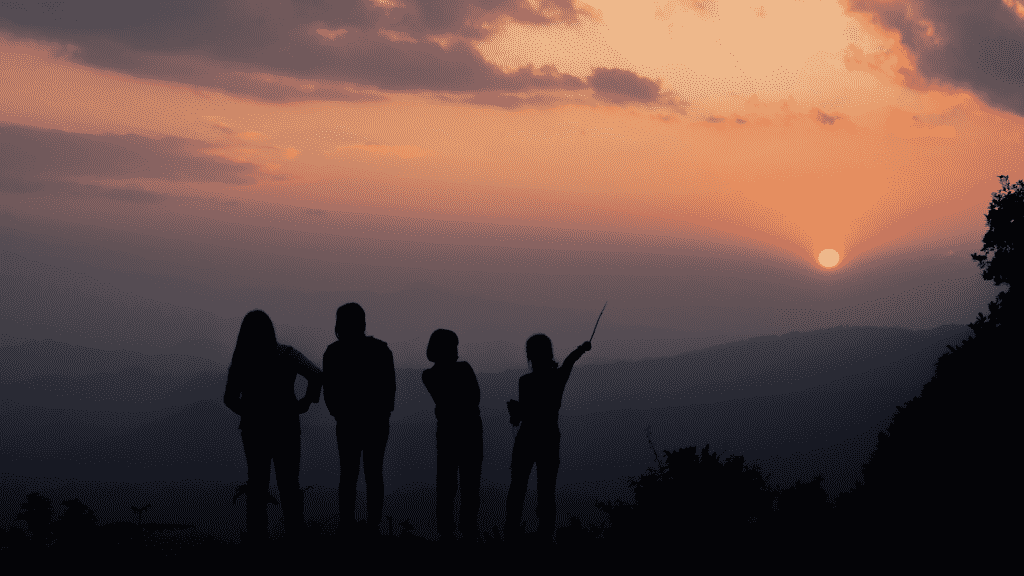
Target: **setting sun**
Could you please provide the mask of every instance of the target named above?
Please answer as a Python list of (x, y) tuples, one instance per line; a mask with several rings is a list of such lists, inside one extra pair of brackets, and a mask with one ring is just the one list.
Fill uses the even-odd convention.
[(839, 261), (840, 257), (838, 252), (833, 249), (825, 249), (819, 253), (818, 259), (820, 264), (825, 267), (828, 268), (834, 267)]

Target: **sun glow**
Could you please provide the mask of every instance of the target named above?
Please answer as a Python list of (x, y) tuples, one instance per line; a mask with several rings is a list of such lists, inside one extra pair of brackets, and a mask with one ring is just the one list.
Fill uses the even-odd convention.
[(821, 265), (827, 268), (833, 267), (840, 261), (840, 256), (838, 252), (833, 249), (826, 249), (819, 252), (818, 260)]

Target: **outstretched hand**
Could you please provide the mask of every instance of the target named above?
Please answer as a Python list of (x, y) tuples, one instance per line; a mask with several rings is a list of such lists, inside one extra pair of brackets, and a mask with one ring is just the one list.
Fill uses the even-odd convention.
[(579, 347), (585, 352), (589, 351), (593, 348), (590, 341), (586, 341)]

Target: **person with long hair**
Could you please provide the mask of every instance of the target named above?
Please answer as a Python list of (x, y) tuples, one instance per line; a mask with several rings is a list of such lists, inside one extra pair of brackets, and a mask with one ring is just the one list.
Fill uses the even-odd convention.
[(519, 378), (519, 400), (509, 400), (510, 423), (521, 426), (516, 436), (511, 461), (511, 484), (507, 499), (505, 527), (506, 538), (513, 540), (518, 537), (529, 476), (535, 463), (537, 467), (539, 532), (538, 537), (543, 542), (551, 541), (554, 532), (556, 476), (560, 462), (559, 455), (561, 434), (558, 425), (558, 416), (565, 388), (574, 365), (591, 346), (590, 341), (586, 341), (567, 356), (561, 367), (553, 359), (552, 343), (545, 334), (535, 334), (526, 341), (527, 360), (533, 370)]
[[(271, 461), (275, 467), (287, 534), (290, 539), (297, 537), (304, 527), (303, 496), (298, 480), (301, 442), (299, 415), (306, 412), (312, 403), (318, 402), (322, 385), (322, 371), (293, 347), (277, 343), (274, 327), (268, 315), (260, 310), (252, 310), (243, 318), (228, 373), (224, 402), (230, 410), (241, 416), (240, 427), (248, 471), (246, 494), (246, 517), (247, 533), (250, 543), (258, 545), (267, 540), (267, 499)], [(307, 392), (301, 400), (295, 397), (294, 384), (297, 373), (308, 380)]]
[(483, 455), (483, 427), (479, 406), (481, 393), (474, 371), (468, 362), (458, 360), (458, 336), (450, 330), (438, 329), (433, 332), (428, 342), (426, 356), (435, 365), (422, 372), (422, 380), (435, 403), (437, 455), (436, 489), (437, 493), (437, 523), (442, 543), (454, 540), (455, 525), (454, 507), (457, 488), (461, 483), (461, 521), (459, 527), (465, 543), (476, 542), (478, 532), (477, 519), (480, 503), (480, 489)]

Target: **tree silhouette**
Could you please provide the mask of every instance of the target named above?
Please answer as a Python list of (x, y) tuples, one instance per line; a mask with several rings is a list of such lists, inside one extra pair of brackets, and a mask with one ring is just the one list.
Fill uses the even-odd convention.
[(828, 528), (835, 524), (834, 505), (828, 502), (828, 497), (822, 485), (822, 477), (818, 475), (808, 482), (798, 481), (795, 485), (780, 492), (776, 502), (776, 510), (771, 527), (784, 530), (789, 535), (799, 534), (803, 539), (809, 538), (816, 539), (829, 533)]
[(57, 523), (56, 530), (58, 538), (66, 545), (73, 547), (87, 547), (94, 541), (98, 522), (94, 512), (77, 498), (61, 502), (66, 508)]
[(49, 544), (52, 536), (52, 508), (51, 501), (37, 492), (32, 492), (26, 496), (26, 502), (21, 504), (21, 510), (16, 518), (26, 523), (31, 534), (32, 542), (38, 546), (44, 546)]
[[(1010, 509), (1019, 506), (1001, 491), (991, 489), (999, 474), (996, 467), (1011, 453), (1010, 440), (1015, 437), (1016, 404), (1005, 399), (1013, 391), (1004, 384), (1020, 381), (1017, 357), (1020, 341), (1020, 313), (1012, 286), (1019, 281), (1022, 268), (1020, 253), (1024, 211), (1024, 180), (1010, 186), (1008, 176), (999, 176), (1003, 188), (994, 194), (986, 218), (988, 228), (981, 253), (972, 254), (986, 280), (1008, 285), (989, 306), (989, 317), (980, 313), (970, 326), (974, 334), (936, 360), (935, 372), (920, 394), (898, 409), (886, 431), (879, 433), (877, 447), (863, 467), (863, 484), (839, 499), (848, 523), (866, 528), (877, 527), (883, 520), (893, 532), (902, 530), (944, 541), (964, 536), (979, 537), (998, 524), (987, 517), (998, 509), (1000, 516), (1014, 517)], [(964, 534), (963, 526), (972, 526), (970, 534)]]
[(706, 445), (699, 454), (695, 446), (664, 453), (665, 460), (658, 470), (652, 469), (631, 482), (636, 504), (598, 502), (597, 507), (609, 515), (610, 526), (605, 531), (606, 537), (619, 542), (633, 541), (669, 545), (683, 537), (701, 540), (713, 535), (727, 534), (731, 537), (745, 539), (759, 522), (763, 523), (772, 513), (772, 503), (775, 496), (768, 488), (758, 467), (745, 464), (743, 456), (732, 456), (723, 460)]
[(23, 549), (26, 545), (30, 543), (30, 539), (20, 527), (16, 525), (12, 525), (9, 529), (0, 529), (0, 550), (4, 550), (9, 553)]
[[(980, 253), (973, 253), (972, 257), (983, 271), (982, 275), (985, 280), (993, 281), (996, 286), (1006, 284), (1012, 287), (1024, 273), (1024, 260), (1021, 256), (1020, 240), (1024, 226), (1024, 179), (1010, 185), (1008, 176), (1000, 176), (1001, 190), (994, 193), (985, 219), (989, 228), (983, 238), (984, 245)], [(999, 293), (996, 300), (988, 304), (990, 315), (986, 317), (980, 313), (971, 327), (977, 333), (1009, 323), (1019, 327), (1019, 308), (1009, 289)]]

